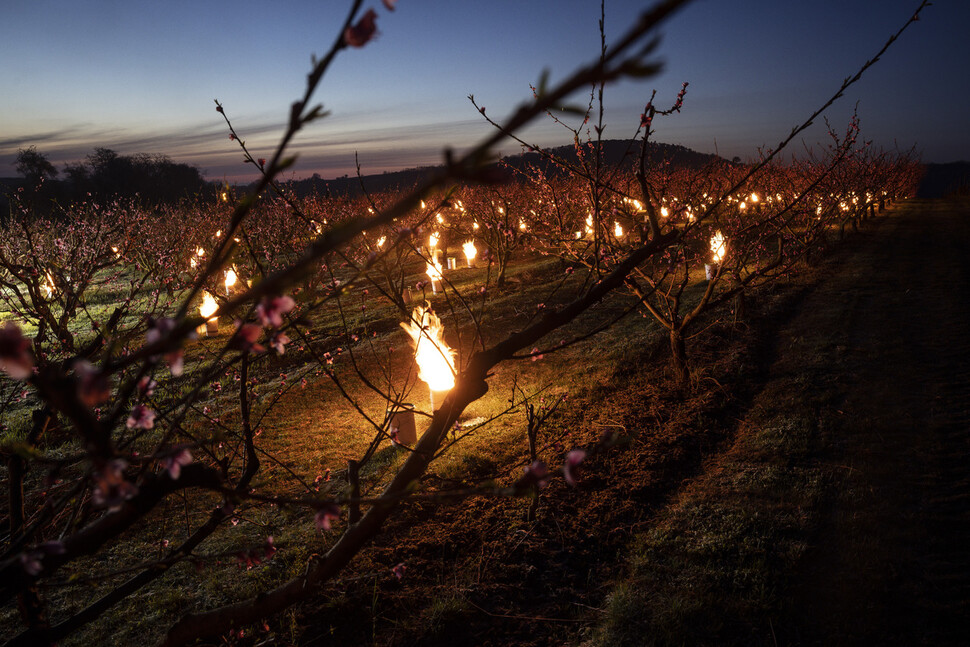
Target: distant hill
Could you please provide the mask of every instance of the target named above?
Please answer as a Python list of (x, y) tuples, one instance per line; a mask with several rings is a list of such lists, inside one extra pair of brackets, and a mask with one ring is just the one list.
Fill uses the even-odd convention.
[[(360, 178), (350, 176), (333, 179), (324, 179), (317, 176), (284, 184), (299, 197), (313, 194), (359, 195), (361, 191), (361, 181), (368, 192), (392, 191), (412, 186), (441, 167), (421, 167), (400, 171), (364, 176)], [(665, 161), (674, 166), (697, 168), (721, 159), (714, 155), (699, 153), (683, 146), (659, 143), (649, 143), (648, 160), (653, 164)], [(607, 164), (634, 163), (639, 152), (639, 143), (625, 140), (607, 140), (602, 142), (604, 158)], [(548, 172), (555, 172), (555, 167), (537, 153), (527, 152), (521, 154), (502, 157), (503, 163), (513, 169), (523, 170), (530, 167), (536, 167)], [(551, 153), (569, 162), (576, 162), (577, 158), (574, 147), (570, 145), (549, 149)]]
[(940, 164), (927, 164), (925, 174), (916, 193), (918, 198), (938, 198), (950, 195), (970, 195), (970, 162), (961, 161), (952, 163)]

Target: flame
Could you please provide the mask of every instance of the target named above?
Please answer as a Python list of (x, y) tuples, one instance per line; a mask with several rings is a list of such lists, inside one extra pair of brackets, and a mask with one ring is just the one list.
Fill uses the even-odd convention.
[(442, 267), (440, 263), (437, 259), (432, 259), (434, 263), (428, 263), (426, 272), (429, 277), (434, 281), (440, 281), (442, 277)]
[(222, 233), (221, 229), (220, 230), (216, 230), (218, 231), (214, 234), (215, 239), (221, 237)]
[(624, 233), (623, 229), (619, 222), (614, 221), (614, 234), (616, 238), (621, 238)]
[(426, 204), (424, 200), (421, 200), (420, 203), (420, 207), (422, 210), (426, 208)]
[(196, 255), (200, 257), (200, 258), (205, 256), (205, 251), (202, 247), (198, 247), (196, 251)]
[(445, 222), (443, 217), (441, 213), (436, 214), (436, 219), (439, 224), (444, 224)]
[(526, 231), (527, 227), (527, 226), (524, 220), (520, 219), (519, 222), (519, 229), (522, 231)]
[(667, 207), (663, 206), (662, 208), (661, 206), (660, 213), (661, 217), (666, 218), (669, 216), (669, 210)]
[(387, 237), (386, 238), (386, 235), (380, 237), (375, 246), (379, 249), (381, 249), (386, 242)]
[(759, 202), (760, 198), (759, 197), (756, 193), (752, 193), (750, 196), (750, 201), (751, 203), (755, 203)]
[(200, 316), (201, 316), (208, 321), (214, 318), (211, 316), (217, 311), (218, 306), (213, 296), (209, 292), (203, 291), (203, 300), (199, 310)]
[(468, 262), (474, 260), (477, 254), (477, 249), (473, 240), (467, 240), (463, 245), (463, 250), (465, 255)]
[(448, 391), (454, 387), (456, 373), (454, 359), (455, 352), (447, 346), (443, 338), (443, 326), (428, 303), (427, 307), (417, 306), (412, 313), (410, 321), (399, 324), (410, 336), (415, 352), (415, 360), (419, 367), (418, 377), (427, 384), (432, 391)]
[(232, 286), (237, 282), (237, 274), (233, 268), (229, 268), (226, 272), (225, 281), (225, 286), (227, 294)]
[(473, 223), (473, 228), (474, 230), (478, 230), (479, 229), (479, 225), (476, 220)]
[(710, 243), (710, 247), (713, 253), (713, 259), (714, 263), (720, 263), (724, 258), (726, 251), (726, 242), (722, 233), (718, 229), (712, 237)]
[(429, 238), (429, 248), (433, 249), (437, 248), (438, 243), (440, 238), (439, 232), (433, 232)]
[(53, 279), (52, 274), (48, 271), (45, 276), (45, 283), (41, 286), (45, 294), (45, 298), (49, 298), (54, 294), (55, 290), (55, 285)]
[(593, 225), (593, 215), (589, 214), (585, 221), (586, 225), (585, 230), (588, 236), (594, 234)]

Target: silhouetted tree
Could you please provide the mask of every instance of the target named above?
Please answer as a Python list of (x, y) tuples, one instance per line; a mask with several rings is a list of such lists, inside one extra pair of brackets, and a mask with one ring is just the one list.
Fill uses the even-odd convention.
[(35, 146), (31, 146), (26, 149), (22, 148), (18, 150), (16, 168), (17, 172), (23, 176), (27, 182), (28, 186), (35, 187), (42, 182), (44, 178), (53, 178), (57, 176), (58, 171), (48, 159), (46, 155), (37, 151)]

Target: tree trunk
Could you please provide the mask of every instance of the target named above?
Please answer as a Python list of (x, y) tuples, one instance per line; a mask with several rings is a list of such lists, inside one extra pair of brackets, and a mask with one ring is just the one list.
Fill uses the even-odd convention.
[(672, 354), (672, 368), (674, 368), (676, 384), (681, 390), (686, 391), (689, 389), (690, 381), (690, 373), (687, 362), (686, 343), (681, 330), (678, 328), (673, 328), (670, 333), (670, 342)]

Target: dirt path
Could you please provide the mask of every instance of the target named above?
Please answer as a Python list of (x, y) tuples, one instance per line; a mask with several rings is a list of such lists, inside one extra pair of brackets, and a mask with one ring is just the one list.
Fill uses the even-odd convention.
[(792, 339), (788, 357), (820, 347), (832, 372), (817, 388), (833, 390), (832, 410), (820, 411), (824, 453), (835, 488), (818, 531), (816, 544), (798, 576), (788, 622), (778, 632), (779, 644), (816, 645), (876, 644), (885, 645), (966, 645), (970, 639), (970, 332), (970, 209), (966, 203), (912, 202), (898, 207), (888, 219), (858, 235), (839, 275), (824, 281), (809, 297), (784, 333)]

